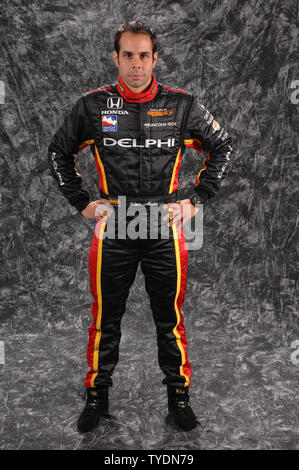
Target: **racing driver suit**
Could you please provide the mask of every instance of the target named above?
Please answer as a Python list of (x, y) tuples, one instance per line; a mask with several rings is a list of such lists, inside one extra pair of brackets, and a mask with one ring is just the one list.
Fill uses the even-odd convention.
[[(165, 203), (185, 199), (195, 194), (200, 197), (200, 202), (204, 203), (218, 192), (222, 179), (226, 176), (232, 150), (231, 138), (193, 94), (185, 91), (158, 83), (153, 73), (151, 84), (144, 93), (133, 93), (126, 85), (120, 75), (116, 83), (90, 91), (80, 97), (53, 138), (48, 149), (48, 158), (51, 170), (60, 190), (67, 200), (81, 213), (90, 201), (88, 191), (83, 188), (81, 175), (75, 169), (75, 155), (89, 145), (93, 155), (99, 176), (100, 196), (109, 200), (117, 208), (118, 197), (125, 196), (138, 203), (153, 200)], [(93, 320), (89, 328), (89, 339), (87, 349), (87, 360), (89, 368), (85, 380), (86, 388), (106, 388), (112, 386), (112, 375), (118, 360), (121, 333), (120, 326), (130, 288), (133, 283), (139, 262), (141, 266), (157, 332), (158, 358), (159, 365), (165, 376), (162, 383), (177, 386), (190, 386), (191, 368), (187, 354), (187, 343), (183, 315), (181, 309), (184, 302), (187, 273), (188, 251), (182, 228), (179, 237), (174, 223), (169, 229), (169, 238), (148, 239), (112, 238), (103, 236), (108, 227), (106, 219), (98, 219), (89, 255), (90, 289), (94, 300), (91, 309)], [(185, 147), (196, 149), (204, 155), (203, 163), (198, 165), (194, 179), (190, 186), (182, 190), (178, 188), (178, 177), (181, 161)]]

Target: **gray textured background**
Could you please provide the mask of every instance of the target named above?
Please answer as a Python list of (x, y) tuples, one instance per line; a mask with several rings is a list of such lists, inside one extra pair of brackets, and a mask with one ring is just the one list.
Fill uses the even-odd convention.
[[(298, 358), (291, 346), (299, 337), (296, 291), (297, 281), (295, 244), (298, 240), (295, 179), (298, 148), (298, 104), (292, 103), (292, 81), (299, 80), (298, 61), (298, 1), (293, 0), (146, 1), (31, 1), (1, 0), (1, 78), (5, 86), (5, 103), (0, 105), (1, 125), (1, 320), (0, 339), (5, 345), (5, 364), (0, 364), (1, 385), (0, 396), (0, 449), (298, 449)], [(82, 93), (117, 80), (117, 71), (112, 60), (114, 32), (119, 23), (138, 15), (151, 22), (158, 32), (158, 63), (154, 73), (161, 82), (193, 91), (234, 137), (237, 157), (221, 192), (204, 207), (204, 246), (190, 253), (189, 275), (184, 312), (192, 370), (191, 403), (203, 426), (189, 433), (172, 430), (163, 423), (167, 404), (162, 373), (158, 367), (154, 325), (140, 270), (132, 288), (123, 322), (119, 364), (115, 371), (111, 400), (111, 416), (92, 434), (83, 437), (76, 432), (76, 421), (83, 403), (80, 397), (87, 368), (85, 360), (88, 326), (91, 322), (88, 264), (88, 255), (95, 223), (85, 220), (60, 195), (47, 167), (46, 151), (49, 141), (66, 113)], [(86, 149), (78, 155), (77, 166), (92, 196), (97, 199), (98, 176), (91, 154)], [(201, 155), (189, 149), (182, 164), (181, 185), (196, 174)]]

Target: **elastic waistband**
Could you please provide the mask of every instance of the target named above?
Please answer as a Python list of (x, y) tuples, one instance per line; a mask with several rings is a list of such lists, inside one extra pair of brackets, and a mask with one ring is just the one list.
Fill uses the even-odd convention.
[(134, 196), (118, 195), (118, 196), (107, 194), (100, 190), (100, 194), (101, 198), (108, 199), (111, 205), (119, 206), (121, 201), (120, 198), (125, 198), (126, 206), (137, 205), (143, 205), (148, 206), (156, 204), (161, 204), (170, 202), (174, 202), (188, 198), (191, 195), (192, 191), (190, 188), (183, 188), (177, 190), (170, 194), (155, 196), (146, 196), (142, 197)]

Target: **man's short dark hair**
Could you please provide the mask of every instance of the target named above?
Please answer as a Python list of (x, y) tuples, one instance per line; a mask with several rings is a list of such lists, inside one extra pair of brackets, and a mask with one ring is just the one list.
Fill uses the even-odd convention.
[(157, 49), (157, 35), (153, 28), (141, 20), (137, 19), (132, 21), (121, 24), (115, 34), (114, 41), (114, 49), (119, 55), (120, 46), (119, 42), (122, 34), (128, 31), (134, 33), (141, 33), (148, 34), (151, 40), (152, 44), (152, 48), (153, 56)]

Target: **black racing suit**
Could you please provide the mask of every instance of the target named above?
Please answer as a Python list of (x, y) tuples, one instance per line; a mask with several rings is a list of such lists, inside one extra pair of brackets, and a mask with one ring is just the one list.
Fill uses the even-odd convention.
[[(152, 95), (142, 102), (134, 102), (120, 82), (84, 94), (77, 102), (50, 143), (48, 157), (51, 170), (63, 195), (80, 213), (91, 201), (88, 192), (82, 185), (82, 178), (75, 168), (75, 154), (87, 146), (91, 148), (99, 175), (100, 196), (111, 200), (116, 209), (119, 196), (126, 196), (137, 202), (156, 200), (160, 202), (169, 202), (187, 198), (195, 191), (203, 204), (218, 192), (222, 180), (226, 174), (232, 151), (231, 138), (199, 101), (190, 93), (157, 83), (153, 75), (151, 87)], [(184, 302), (187, 272), (188, 252), (183, 232), (177, 233), (175, 225), (169, 228), (169, 239), (132, 239), (128, 237), (111, 239), (105, 236), (107, 222), (103, 219), (97, 222), (89, 257), (90, 287), (94, 300), (91, 310), (93, 321), (89, 328), (89, 341), (87, 349), (88, 372), (85, 381), (85, 387), (112, 387), (112, 374), (118, 360), (119, 344), (121, 335), (120, 326), (130, 288), (134, 280), (139, 261), (145, 277), (145, 282), (157, 331), (158, 355), (159, 364), (165, 376), (163, 383), (188, 386), (190, 382), (191, 368), (187, 355), (187, 344), (181, 308)], [(186, 145), (205, 154), (204, 162), (199, 167), (190, 186), (182, 190), (178, 189), (178, 176), (182, 156)]]

